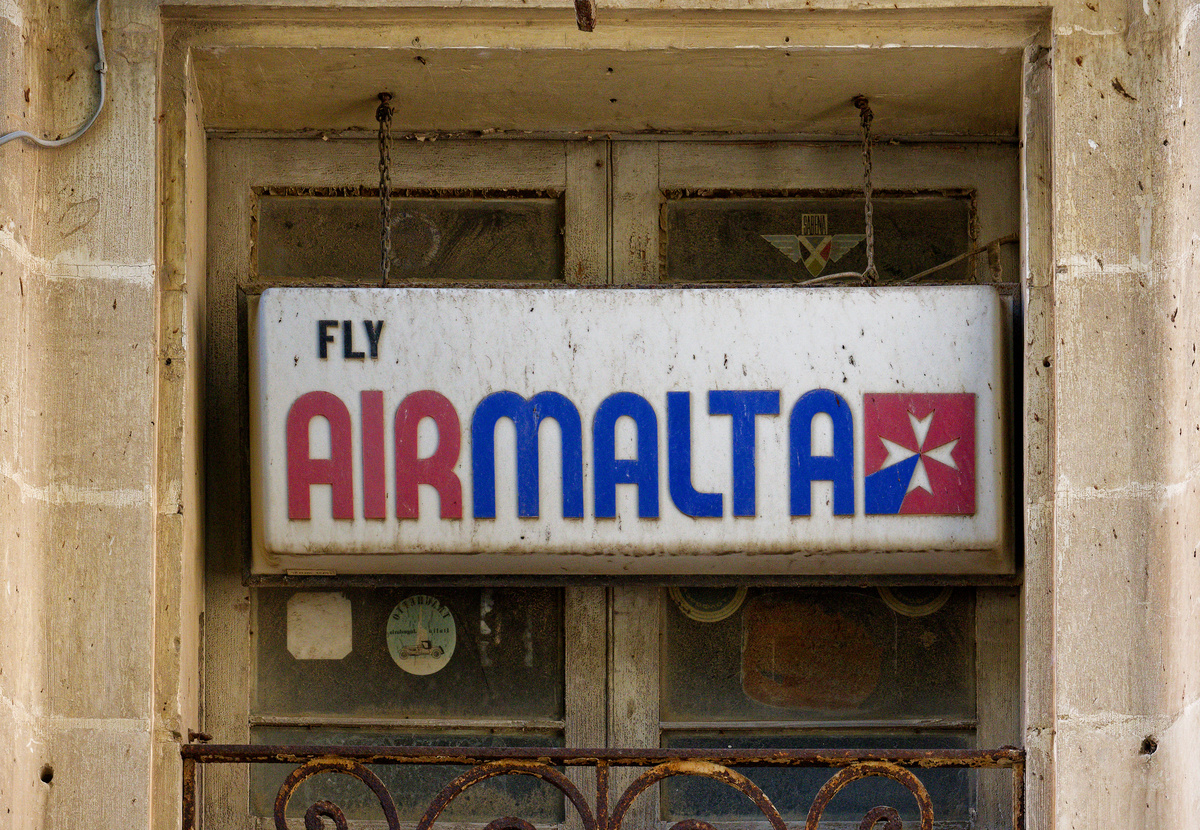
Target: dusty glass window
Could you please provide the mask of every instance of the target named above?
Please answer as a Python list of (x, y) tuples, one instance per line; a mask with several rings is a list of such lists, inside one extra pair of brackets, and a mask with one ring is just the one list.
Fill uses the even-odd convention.
[[(554, 588), (368, 588), (322, 591), (263, 588), (256, 592), (257, 609), (255, 683), (251, 715), (251, 741), (267, 745), (324, 745), (563, 746), (564, 658), (562, 592)], [(549, 824), (561, 820), (562, 802), (556, 791), (532, 779), (485, 782), (475, 798), (455, 800), (452, 817), (462, 820), (495, 818), (497, 808)], [(375, 768), (400, 799), (403, 814), (414, 820), (457, 771), (447, 766)], [(348, 786), (344, 776), (315, 777), (296, 798), (296, 808), (326, 797), (365, 817), (376, 817), (378, 809), (365, 789)], [(258, 815), (270, 815), (274, 797), (288, 769), (257, 765), (252, 772), (251, 800)]]
[[(866, 242), (863, 198), (753, 195), (699, 196), (675, 192), (667, 195), (663, 208), (664, 243), (667, 279), (678, 282), (739, 281), (801, 281), (841, 272), (862, 272), (866, 266)], [(878, 195), (873, 199), (875, 260), (882, 284), (896, 283), (968, 252), (975, 245), (973, 200), (968, 192), (954, 195)], [(938, 271), (921, 282), (961, 283), (975, 280), (965, 261)]]
[[(975, 745), (975, 592), (967, 589), (676, 588), (664, 610), (661, 726), (665, 748), (966, 748)], [(754, 805), (700, 779), (670, 778), (663, 790), (663, 817), (670, 820), (701, 814), (729, 819), (754, 817)], [(771, 794), (786, 818), (804, 818), (816, 790), (828, 777), (828, 770), (743, 769), (744, 773)], [(833, 802), (828, 818), (861, 818), (865, 810), (881, 802), (910, 810), (915, 821), (915, 805), (899, 784), (882, 779), (864, 781)], [(945, 820), (967, 819), (972, 798), (965, 771), (938, 771), (922, 778), (934, 799), (936, 815)]]
[[(392, 198), (392, 280), (462, 281), (497, 280), (546, 282), (563, 279), (563, 204), (561, 198), (542, 196), (468, 197), (397, 197)], [(267, 192), (260, 197), (257, 230), (257, 274), (261, 280), (311, 278), (322, 280), (358, 282), (379, 272), (380, 218), (378, 198), (363, 196), (303, 195), (277, 195)]]
[(687, 615), (675, 601), (666, 608), (665, 651), (662, 709), (665, 723), (771, 721), (783, 718), (822, 719), (832, 723), (869, 720), (904, 723), (923, 718), (969, 718), (974, 716), (974, 675), (973, 608), (969, 590), (952, 591), (941, 608), (918, 617), (896, 612), (875, 589), (755, 589), (738, 610), (723, 620), (708, 623)]
[[(318, 602), (327, 592), (296, 592), (284, 589), (262, 589), (258, 592), (257, 685), (252, 714), (302, 716), (329, 714), (368, 716), (519, 718), (553, 721), (562, 718), (563, 694), (562, 593), (551, 589), (497, 588), (382, 589), (348, 589), (337, 594), (347, 599), (352, 649), (341, 659), (328, 659), (323, 652), (314, 660), (309, 639), (333, 637), (330, 629), (347, 624), (345, 612), (336, 622), (325, 608), (310, 611), (301, 604), (309, 597)], [(400, 665), (389, 647), (397, 637), (391, 618), (397, 606), (411, 597), (430, 597), (441, 605), (454, 635), (453, 652), (425, 667)], [(313, 615), (312, 627), (297, 633), (307, 612)], [(434, 626), (428, 613), (416, 625)], [(419, 639), (399, 646), (419, 649)], [(444, 646), (434, 636), (430, 650)], [(418, 664), (424, 655), (414, 654), (411, 661)]]

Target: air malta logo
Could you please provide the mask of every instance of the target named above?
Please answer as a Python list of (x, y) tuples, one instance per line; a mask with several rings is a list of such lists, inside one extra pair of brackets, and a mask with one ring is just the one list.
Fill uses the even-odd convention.
[(975, 513), (975, 394), (868, 394), (864, 396), (865, 476), (865, 514), (971, 515)]

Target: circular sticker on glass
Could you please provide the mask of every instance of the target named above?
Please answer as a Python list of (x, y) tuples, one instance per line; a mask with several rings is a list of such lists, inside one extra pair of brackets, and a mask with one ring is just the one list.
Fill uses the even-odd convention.
[(425, 675), (436, 673), (446, 666), (453, 654), (456, 643), (456, 626), (452, 613), (435, 598), (427, 595), (413, 595), (403, 600), (394, 608), (387, 621), (386, 638), (391, 657), (399, 667), (410, 674)]
[(731, 616), (741, 607), (748, 593), (746, 587), (717, 587), (713, 588), (679, 587), (671, 586), (669, 590), (669, 594), (681, 612), (686, 616), (696, 621), (709, 623), (721, 621)]

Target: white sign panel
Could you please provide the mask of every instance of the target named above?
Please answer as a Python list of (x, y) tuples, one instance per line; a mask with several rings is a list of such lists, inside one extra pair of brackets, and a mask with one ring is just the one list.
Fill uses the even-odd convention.
[(1005, 325), (1001, 298), (988, 286), (892, 288), (568, 289), (269, 289), (261, 297), (254, 326), (252, 407), (255, 570), (259, 572), (562, 574), (1004, 573), (1012, 570), (1005, 471)]

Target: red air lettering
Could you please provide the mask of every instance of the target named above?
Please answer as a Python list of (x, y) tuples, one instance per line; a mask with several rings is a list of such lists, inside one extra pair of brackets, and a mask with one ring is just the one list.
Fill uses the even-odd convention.
[(384, 434), (384, 415), (383, 392), (378, 390), (367, 390), (360, 393), (363, 442), (362, 446), (363, 514), (365, 519), (386, 519), (386, 480)]
[[(440, 498), (440, 515), (442, 519), (462, 519), (462, 484), (453, 470), (459, 458), (461, 446), (460, 422), (454, 406), (446, 397), (435, 391), (423, 390), (408, 395), (397, 409), (394, 424), (396, 475), (396, 516), (401, 519), (417, 519), (419, 514), (419, 484), (426, 484), (435, 488)], [(431, 418), (437, 427), (438, 443), (434, 453), (426, 458), (418, 458), (418, 426), (424, 418)]]
[[(288, 503), (289, 519), (311, 519), (310, 492), (311, 485), (329, 485), (332, 490), (332, 513), (334, 519), (353, 520), (353, 487), (351, 417), (344, 403), (334, 394), (322, 391), (313, 391), (300, 396), (289, 410), (286, 422)], [(331, 452), (329, 459), (314, 459), (310, 457), (309, 428), (311, 420), (316, 417), (323, 417), (329, 423)]]

